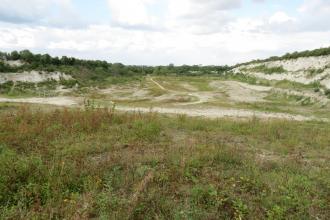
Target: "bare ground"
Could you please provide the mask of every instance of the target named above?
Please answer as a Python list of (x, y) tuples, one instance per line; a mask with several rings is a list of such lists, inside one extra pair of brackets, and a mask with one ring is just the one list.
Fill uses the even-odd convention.
[[(214, 91), (200, 91), (188, 82), (183, 83), (184, 87), (187, 91), (177, 91), (173, 89), (168, 89), (163, 85), (150, 77), (148, 81), (157, 86), (160, 90), (164, 91), (163, 95), (154, 96), (147, 86), (138, 84), (130, 85), (113, 86), (109, 88), (95, 91), (106, 96), (101, 106), (111, 106), (116, 103), (116, 109), (122, 111), (130, 111), (149, 112), (151, 108), (145, 107), (140, 107), (128, 106), (125, 101), (130, 101), (148, 100), (151, 106), (155, 106), (151, 111), (168, 114), (184, 114), (190, 116), (198, 116), (212, 118), (228, 117), (245, 118), (249, 118), (254, 117), (266, 119), (283, 119), (303, 121), (317, 119), (314, 117), (310, 117), (299, 115), (284, 113), (277, 113), (242, 109), (215, 107), (204, 107), (200, 104), (211, 103), (220, 99), (226, 102), (238, 103), (243, 102), (251, 103), (258, 102), (268, 102), (263, 98), (272, 93), (279, 93), (291, 95), (295, 95), (309, 97), (320, 102), (328, 102), (324, 98), (315, 93), (295, 91), (264, 86), (252, 85), (245, 83), (233, 81), (229, 81), (213, 80), (206, 84)], [(58, 97), (19, 98), (0, 98), (0, 102), (32, 103), (39, 104), (46, 104), (60, 106), (66, 106), (81, 107), (83, 102), (83, 97), (78, 97), (60, 96)], [(166, 104), (164, 108), (157, 104)], [(117, 101), (123, 101), (120, 105)]]
[(46, 97), (44, 98), (17, 98), (13, 99), (9, 98), (0, 98), (0, 102), (22, 103), (43, 104), (46, 104), (60, 106), (68, 106), (66, 107), (73, 106), (78, 106), (80, 102), (77, 98), (71, 97)]
[[(116, 110), (122, 111), (129, 112), (135, 111), (144, 113), (152, 111), (155, 112), (167, 114), (182, 114), (195, 117), (219, 118), (224, 117), (247, 118), (255, 117), (265, 119), (283, 119), (301, 121), (311, 120), (315, 120), (317, 118), (311, 117), (307, 117), (299, 115), (295, 115), (282, 113), (271, 113), (258, 111), (235, 109), (213, 108), (206, 109), (175, 107), (177, 108), (162, 108), (158, 107), (154, 108), (134, 107), (120, 106), (116, 106)], [(47, 104), (51, 105), (72, 107), (73, 106), (80, 106), (81, 101), (77, 98), (71, 97), (51, 97), (47, 98), (24, 98), (14, 99), (4, 98), (0, 98), (0, 102), (28, 103), (43, 104)]]
[(234, 118), (250, 118), (255, 117), (265, 119), (282, 119), (300, 121), (317, 120), (317, 118), (312, 117), (308, 117), (300, 115), (295, 115), (283, 113), (272, 113), (257, 111), (248, 110), (234, 109), (211, 108), (207, 109), (195, 109), (189, 108), (191, 109), (181, 108), (163, 108), (157, 107), (153, 108), (135, 107), (129, 107), (119, 106), (115, 108), (120, 111), (131, 112), (142, 112), (140, 113), (155, 112), (169, 114), (185, 115), (195, 117), (219, 118), (227, 117)]

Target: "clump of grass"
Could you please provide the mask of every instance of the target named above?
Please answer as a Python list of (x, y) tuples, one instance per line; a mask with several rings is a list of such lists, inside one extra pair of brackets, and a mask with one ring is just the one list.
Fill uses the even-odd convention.
[(330, 89), (326, 89), (328, 90), (325, 90), (324, 94), (330, 99)]
[(325, 68), (321, 68), (317, 69), (313, 68), (312, 69), (308, 69), (307, 72), (307, 76), (311, 78), (318, 75), (319, 74), (323, 73), (325, 70)]
[(311, 89), (316, 90), (316, 89), (320, 90), (320, 88), (323, 88), (319, 81), (315, 81), (311, 83), (307, 84), (305, 84), (297, 82), (286, 80), (282, 80), (280, 81), (276, 81), (276, 83), (274, 83), (275, 88), (276, 87), (288, 89), (298, 89), (302, 90), (307, 89)]
[(263, 65), (259, 65), (248, 69), (248, 71), (264, 73), (264, 74), (268, 74), (283, 73), (287, 72), (282, 66), (270, 67), (264, 64)]
[(327, 173), (330, 136), (330, 125), (324, 122), (262, 121), (257, 119), (236, 121), (225, 119), (211, 120), (181, 116), (172, 118), (152, 113), (147, 114), (131, 113), (120, 114), (111, 109), (63, 109), (43, 111), (25, 107), (0, 111), (0, 219), (82, 219), (93, 218), (116, 219), (239, 219), (300, 219), (329, 219), (329, 173)]
[(143, 78), (144, 77), (138, 76), (112, 76), (107, 78), (106, 77), (104, 85), (118, 85), (130, 83), (142, 82)]
[[(254, 85), (258, 85), (269, 86), (271, 85), (270, 81), (262, 79), (257, 78), (253, 76), (246, 74), (238, 73), (234, 74), (233, 72), (228, 72), (227, 74), (220, 76), (220, 79), (229, 80), (236, 80), (242, 82), (243, 82)], [(248, 70), (246, 69), (240, 69), (245, 72)]]
[(14, 82), (12, 81), (6, 81), (8, 82), (1, 83), (0, 86), (0, 93), (2, 94), (6, 94), (10, 92), (14, 84)]

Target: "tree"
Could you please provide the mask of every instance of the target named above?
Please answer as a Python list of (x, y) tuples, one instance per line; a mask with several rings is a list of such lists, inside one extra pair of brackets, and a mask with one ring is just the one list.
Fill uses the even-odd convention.
[(19, 60), (20, 59), (20, 55), (17, 51), (13, 51), (10, 56), (12, 60)]
[(19, 56), (20, 54), (20, 58), (24, 61), (31, 63), (34, 59), (34, 55), (28, 50), (22, 50), (24, 51), (20, 51)]
[(62, 56), (61, 61), (62, 64), (65, 65), (69, 65), (70, 61), (68, 57), (66, 56)]
[(7, 59), (8, 55), (8, 54), (4, 52), (0, 52), (0, 59), (4, 59), (3, 60)]
[(120, 63), (114, 63), (111, 67), (111, 72), (115, 75), (122, 75), (123, 73), (123, 71), (124, 65)]
[(59, 58), (57, 57), (53, 57), (55, 58), (51, 58), (53, 59), (51, 60), (53, 65), (56, 65), (57, 66), (61, 64), (61, 62)]
[(44, 54), (43, 56), (42, 54), (40, 61), (43, 65), (50, 64), (51, 64), (51, 59), (52, 59), (50, 55), (48, 54)]

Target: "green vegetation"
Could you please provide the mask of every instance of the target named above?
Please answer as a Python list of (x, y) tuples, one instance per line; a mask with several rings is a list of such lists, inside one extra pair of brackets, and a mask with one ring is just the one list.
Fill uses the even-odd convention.
[(119, 63), (109, 63), (105, 61), (93, 60), (83, 60), (71, 57), (52, 57), (47, 54), (34, 54), (27, 50), (24, 50), (19, 52), (15, 51), (8, 53), (0, 52), (0, 59), (13, 60), (21, 60), (24, 64), (21, 66), (11, 67), (0, 61), (0, 72), (15, 72), (35, 70), (54, 71), (60, 71), (71, 75), (78, 80), (81, 86), (89, 86), (102, 85), (111, 78), (114, 79), (109, 81), (116, 81), (118, 80), (115, 78), (128, 77), (139, 77), (152, 74), (157, 75), (188, 75), (192, 76), (207, 75), (219, 75), (230, 69), (228, 66), (200, 66), (196, 65), (190, 66), (186, 65), (178, 66), (171, 64), (167, 66), (142, 66), (126, 65)]
[(308, 71), (308, 75), (309, 77), (313, 77), (324, 72), (325, 70), (325, 68), (321, 69), (309, 69)]
[[(227, 108), (287, 113), (330, 118), (328, 105), (317, 106), (313, 99), (302, 95), (291, 95), (266, 89), (233, 82), (223, 82), (232, 80), (257, 85), (322, 93), (330, 98), (330, 90), (326, 90), (319, 82), (306, 85), (285, 80), (279, 81), (270, 81), (243, 74), (235, 74), (226, 66), (128, 66), (118, 63), (113, 64), (103, 61), (91, 61), (65, 57), (60, 58), (25, 52), (0, 53), (0, 57), (10, 60), (21, 60), (24, 65), (12, 67), (0, 61), (0, 72), (18, 72), (29, 70), (61, 71), (72, 76), (73, 80), (49, 80), (41, 83), (11, 82), (0, 84), (0, 93), (9, 96), (55, 96), (59, 86), (73, 89), (68, 91), (81, 103), (84, 95), (84, 106), (72, 110), (59, 107), (0, 103), (0, 219), (330, 219), (330, 157), (330, 122), (302, 122), (279, 120), (259, 120), (255, 118), (239, 120), (191, 118), (181, 114), (172, 117), (151, 112), (146, 114), (136, 113), (118, 113), (115, 106), (169, 107), (180, 106), (187, 111), (212, 108)], [(260, 64), (251, 70), (270, 74), (286, 72), (282, 67), (269, 67)], [(243, 102), (239, 97), (254, 95), (257, 101)], [(310, 70), (311, 75), (319, 74), (322, 70)]]
[(0, 94), (2, 94), (10, 96), (44, 96), (42, 97), (56, 96), (57, 91), (56, 90), (58, 86), (63, 86), (65, 90), (65, 88), (72, 88), (77, 84), (77, 80), (65, 80), (63, 79), (58, 82), (54, 80), (49, 80), (37, 83), (25, 82), (17, 82), (15, 83), (11, 81), (8, 81), (4, 83), (0, 84)]
[(279, 56), (274, 56), (267, 59), (259, 59), (244, 63), (238, 64), (237, 66), (249, 64), (265, 62), (272, 61), (286, 60), (291, 59), (295, 59), (303, 57), (319, 56), (323, 56), (330, 55), (330, 47), (325, 47), (327, 48), (321, 48), (313, 50), (309, 50), (298, 52), (288, 53), (282, 56), (278, 57)]
[(268, 74), (271, 75), (269, 74), (279, 73), (283, 73), (287, 72), (282, 66), (270, 67), (269, 67), (265, 65), (258, 65), (260, 66), (256, 66), (252, 68), (249, 68), (248, 71), (264, 73), (264, 74)]
[(261, 121), (254, 119), (248, 121), (212, 120), (189, 118), (183, 115), (172, 118), (151, 113), (147, 114), (120, 114), (107, 109), (73, 110), (64, 109), (52, 110), (34, 110), (24, 107), (16, 109), (16, 105), (0, 104), (0, 219), (85, 219), (89, 218), (112, 219), (330, 219), (330, 187), (329, 158), (330, 128), (329, 123), (280, 121)]
[(315, 100), (314, 102), (310, 97), (306, 97), (301, 95), (293, 95), (282, 93), (272, 93), (265, 98), (275, 103), (280, 106), (287, 106), (291, 103), (292, 104), (298, 104), (302, 106), (309, 106), (315, 104)]
[(301, 90), (312, 89), (316, 90), (324, 87), (317, 81), (309, 84), (305, 84), (297, 82), (286, 80), (282, 80), (280, 81), (275, 81), (273, 86), (280, 88), (289, 89), (294, 89)]
[(326, 96), (330, 99), (330, 89), (326, 89), (328, 90), (324, 90), (326, 91), (324, 92)]
[(241, 73), (237, 73), (235, 74), (231, 72), (228, 72), (228, 73), (220, 77), (220, 79), (227, 80), (234, 80), (247, 83), (253, 85), (257, 85), (270, 86), (270, 81), (263, 79), (259, 79), (253, 76)]
[(0, 72), (11, 72), (15, 70), (8, 65), (4, 63), (0, 60)]

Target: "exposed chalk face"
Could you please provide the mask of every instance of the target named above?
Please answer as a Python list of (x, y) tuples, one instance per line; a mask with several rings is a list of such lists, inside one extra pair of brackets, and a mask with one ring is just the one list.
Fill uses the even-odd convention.
[[(329, 89), (330, 89), (330, 54), (329, 56), (311, 57), (304, 57), (296, 59), (285, 60), (277, 61), (272, 61), (243, 65), (238, 67), (233, 70), (234, 73), (241, 73), (251, 75), (255, 77), (264, 79), (269, 80), (287, 80), (304, 84), (309, 84), (314, 82), (318, 82), (322, 85)], [(260, 66), (261, 64), (268, 68), (281, 67), (286, 71), (282, 73), (277, 73), (267, 74), (261, 71), (253, 71), (253, 68)]]
[(20, 60), (4, 60), (3, 62), (8, 65), (12, 67), (19, 67), (25, 64), (24, 63), (24, 62)]
[(68, 80), (72, 79), (72, 77), (71, 76), (64, 73), (59, 72), (55, 72), (35, 71), (24, 71), (26, 72), (18, 73), (0, 73), (0, 84), (4, 83), (8, 81), (19, 82), (24, 82), (37, 83), (45, 81), (50, 80), (60, 81), (61, 79)]

